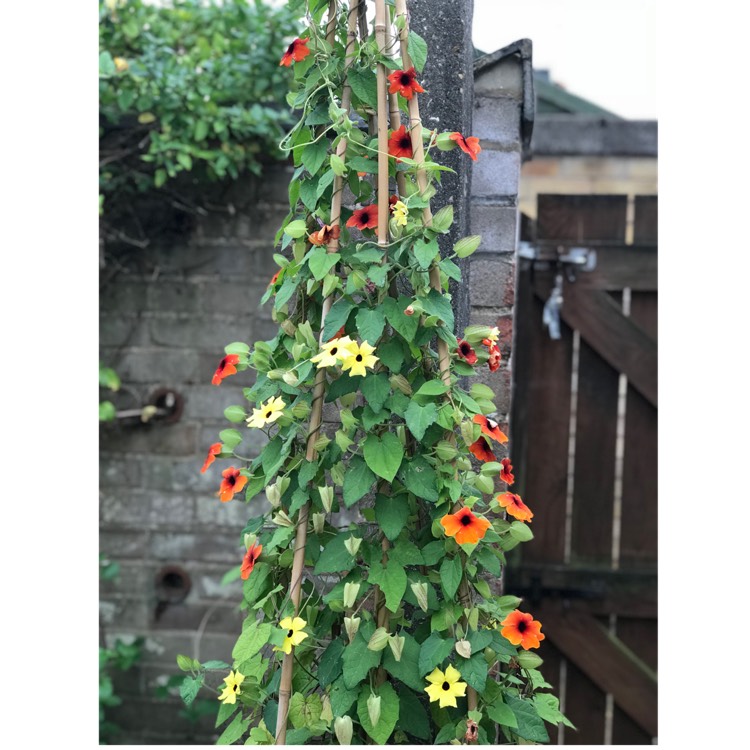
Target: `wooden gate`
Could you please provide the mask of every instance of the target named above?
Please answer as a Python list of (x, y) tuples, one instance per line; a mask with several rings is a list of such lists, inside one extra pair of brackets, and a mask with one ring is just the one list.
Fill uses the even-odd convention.
[(597, 249), (597, 269), (564, 283), (560, 339), (552, 340), (542, 321), (543, 306), (552, 289), (556, 270), (537, 263), (519, 271), (511, 447), (518, 492), (533, 510), (535, 539), (509, 560), (506, 590), (524, 596), (523, 608), (542, 622), (547, 638), (542, 645), (543, 673), (561, 697), (565, 712), (579, 731), (563, 728), (551, 741), (566, 744), (651, 744), (657, 736), (657, 347), (656, 196), (611, 195), (539, 195), (535, 245), (543, 257), (563, 254), (571, 245)]

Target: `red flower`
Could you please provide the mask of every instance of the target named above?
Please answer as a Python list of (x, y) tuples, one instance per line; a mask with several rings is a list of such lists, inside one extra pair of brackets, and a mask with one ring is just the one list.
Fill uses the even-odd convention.
[(482, 343), (488, 350), (489, 355), (488, 360), (488, 366), (491, 372), (495, 371), (499, 368), (501, 360), (501, 352), (496, 342), (489, 339), (483, 339)]
[(274, 275), (271, 279), (268, 285), (268, 287), (270, 287), (274, 285), (278, 279), (283, 269), (279, 269)]
[(469, 508), (464, 507), (454, 514), (445, 516), (441, 518), (440, 522), (444, 529), (447, 536), (454, 537), (457, 543), (462, 544), (467, 543), (472, 544), (476, 543), (485, 536), (486, 531), (491, 525), (487, 519), (475, 516)]
[(508, 438), (499, 428), (498, 423), (482, 415), (475, 415), (472, 420), (481, 426), (483, 434), (500, 443), (504, 443), (508, 442)]
[(413, 66), (407, 70), (401, 70), (395, 71), (387, 77), (390, 83), (389, 93), (399, 93), (409, 101), (415, 93), (422, 93), (425, 91), (416, 80), (416, 72)]
[(344, 335), (345, 331), (345, 326), (343, 326), (329, 339), (329, 341), (331, 340), (340, 338)]
[(477, 362), (477, 356), (474, 350), (468, 342), (462, 339), (458, 339), (458, 355), (468, 363), (468, 364), (473, 365)]
[(352, 215), (346, 223), (346, 227), (355, 227), (361, 230), (368, 228), (375, 229), (378, 224), (378, 209), (376, 203), (371, 205), (355, 210)]
[(200, 473), (205, 473), (209, 466), (214, 462), (217, 455), (221, 452), (222, 444), (223, 443), (219, 442), (211, 445), (208, 451), (208, 453)]
[(514, 482), (514, 476), (512, 472), (513, 467), (509, 458), (503, 458), (501, 462), (502, 466), (499, 477), (504, 482), (508, 485), (512, 485)]
[(389, 196), (389, 210), (392, 212), (394, 209), (395, 204), (400, 200), (400, 197), (396, 194)]
[(411, 137), (403, 123), (397, 130), (393, 131), (388, 141), (388, 151), (390, 156), (412, 158), (413, 154)]
[(523, 649), (538, 648), (541, 641), (545, 639), (545, 635), (541, 633), (541, 623), (533, 618), (531, 614), (521, 612), (520, 610), (513, 610), (500, 624), (504, 626), (500, 634), (514, 645), (521, 645)]
[(460, 132), (454, 132), (449, 135), (450, 140), (455, 141), (461, 149), (472, 158), (472, 160), (477, 161), (477, 156), (482, 150), (479, 144), (479, 139), (476, 137), (465, 138)]
[(223, 479), (220, 485), (220, 489), (218, 495), (222, 502), (227, 502), (232, 500), (234, 494), (242, 490), (247, 482), (247, 477), (241, 475), (240, 470), (230, 467), (222, 472)]
[(227, 354), (220, 362), (214, 374), (211, 382), (215, 385), (219, 385), (225, 377), (236, 374), (237, 370), (235, 365), (239, 363), (239, 355), (233, 354)]
[(289, 46), (280, 61), (280, 66), (291, 66), (293, 61), (300, 62), (312, 52), (306, 47), (310, 39), (305, 39), (295, 38)]
[(481, 435), (475, 442), (468, 446), (471, 453), (478, 459), (484, 462), (496, 461), (496, 456), (490, 449), (484, 438)]
[(522, 501), (521, 497), (513, 493), (508, 492), (501, 493), (495, 497), (500, 507), (505, 509), (511, 516), (520, 521), (525, 522), (530, 522), (534, 514), (526, 504)]
[(314, 245), (319, 246), (328, 244), (331, 239), (338, 239), (340, 235), (340, 227), (338, 224), (333, 226), (325, 225), (322, 228), (308, 236), (309, 241)]
[(247, 551), (243, 559), (240, 577), (244, 580), (248, 579), (254, 567), (255, 563), (262, 551), (262, 545), (254, 543)]

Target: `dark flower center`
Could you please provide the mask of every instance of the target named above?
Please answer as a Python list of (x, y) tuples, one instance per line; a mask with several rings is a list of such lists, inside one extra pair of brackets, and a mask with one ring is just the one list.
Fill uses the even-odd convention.
[(240, 691), (239, 690), (239, 685), (235, 683), (233, 686), (233, 690), (236, 692)]
[(463, 526), (467, 526), (471, 524), (472, 520), (469, 514), (467, 514), (461, 517), (460, 522)]
[(330, 351), (330, 354), (335, 356), (338, 350), (338, 347), (336, 346), (334, 347), (332, 347)]
[(270, 409), (266, 414), (265, 416), (266, 418), (267, 419), (271, 417), (273, 413)]
[(288, 631), (287, 637), (290, 638), (293, 636), (294, 632), (293, 628)]
[(459, 347), (460, 349), (461, 354), (465, 355), (465, 356), (469, 354), (471, 350), (471, 349), (470, 345), (466, 342), (462, 342)]
[(357, 362), (361, 362), (363, 358), (361, 354), (357, 354), (359, 355), (356, 355), (355, 359)]
[(295, 40), (289, 45), (287, 50), (287, 54), (293, 54), (297, 46), (297, 41)]
[(406, 86), (407, 86), (411, 85), (412, 81), (412, 77), (409, 73), (403, 72), (400, 77), (401, 85)]
[(524, 619), (517, 624), (517, 628), (520, 633), (522, 633), (526, 631), (527, 627), (527, 623)]
[(399, 148), (406, 149), (411, 149), (411, 137), (408, 135), (404, 135), (399, 139), (398, 144)]
[(235, 484), (236, 478), (234, 475), (230, 475), (227, 479), (228, 484), (231, 486), (232, 486)]
[(227, 360), (228, 359), (224, 358), (220, 361), (219, 368), (219, 370), (223, 370), (227, 364)]
[(444, 691), (448, 691), (450, 688), (450, 684), (446, 681), (444, 681), (441, 686)]

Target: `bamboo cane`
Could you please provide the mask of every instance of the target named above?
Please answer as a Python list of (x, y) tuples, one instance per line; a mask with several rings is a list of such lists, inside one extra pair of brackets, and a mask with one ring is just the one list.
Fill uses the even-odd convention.
[[(398, 93), (388, 93), (390, 121), (390, 126), (392, 130), (397, 130), (401, 125), (401, 113), (398, 101)], [(402, 199), (405, 195), (405, 173), (397, 171), (396, 176), (397, 185), (399, 198)], [(387, 53), (391, 54), (394, 46), (394, 41), (391, 22), (388, 22), (386, 30)]]
[[(419, 108), (418, 95), (416, 91), (408, 102), (413, 155), (414, 160), (418, 163), (424, 162), (424, 151), (422, 135), (422, 126)], [(399, 33), (403, 70), (412, 67), (412, 62), (408, 52), (408, 35), (409, 27), (406, 0), (395, 0), (396, 17), (403, 15), (405, 22)], [(437, 343), (439, 366), (442, 380), (446, 385), (450, 385), (450, 359), (446, 342), (439, 338)], [(464, 607), (471, 606), (471, 593), (468, 582), (464, 576), (459, 587), (459, 600)], [(430, 286), (441, 293), (440, 271), (437, 263), (433, 263), (429, 271)], [(476, 690), (467, 685), (467, 702), (469, 711), (476, 710), (478, 701)], [(425, 169), (417, 169), (417, 181), (420, 192), (424, 192), (428, 183)], [(429, 206), (423, 210), (425, 227), (432, 224), (432, 213)]]
[[(309, 502), (301, 508), (298, 518), (289, 593), (296, 616), (299, 610), (309, 511)], [(291, 698), (294, 656), (293, 652), (284, 656), (281, 673), (275, 744), (285, 744), (289, 702)], [(322, 409), (325, 387), (325, 369), (318, 369), (314, 385), (312, 405), (306, 448), (306, 459), (313, 462), (317, 455), (315, 444), (322, 421)], [(352, 0), (349, 10), (346, 55), (346, 68), (352, 63), (356, 35), (357, 13), (360, 0)], [(340, 225), (341, 206), (343, 191), (343, 177), (334, 176), (331, 212), (331, 227)], [(337, 2), (332, 0), (329, 6), (329, 21), (327, 27), (327, 39), (332, 45), (335, 35)], [(324, 299), (321, 314), (321, 330), (319, 340), (322, 345), (325, 320), (332, 305), (332, 294)], [(351, 100), (351, 90), (346, 80), (342, 92), (342, 107), (348, 114)], [(347, 148), (347, 140), (341, 137), (336, 154), (343, 159)], [(331, 237), (327, 247), (329, 253), (337, 252), (339, 239)]]

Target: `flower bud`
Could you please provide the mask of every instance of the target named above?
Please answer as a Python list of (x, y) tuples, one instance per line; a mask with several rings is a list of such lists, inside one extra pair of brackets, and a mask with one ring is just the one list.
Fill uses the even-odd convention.
[(331, 512), (332, 505), (334, 497), (334, 488), (327, 486), (317, 487), (321, 500), (322, 504), (326, 512), (329, 513)]
[(281, 327), (284, 332), (289, 336), (294, 336), (297, 328), (291, 320), (287, 318), (287, 319), (282, 322)]
[(395, 240), (399, 239), (403, 231), (403, 226), (399, 225), (395, 218), (391, 218), (389, 221), (389, 231), (391, 239)]
[(278, 526), (288, 527), (293, 526), (293, 523), (285, 511), (281, 510), (271, 520)]
[(257, 541), (257, 534), (244, 534), (244, 542), (246, 549), (250, 549)]
[(336, 717), (334, 721), (334, 731), (337, 739), (340, 745), (347, 745), (351, 744), (353, 733), (353, 723), (350, 716), (344, 716), (342, 717)]
[(291, 412), (293, 417), (297, 420), (302, 420), (306, 419), (309, 414), (311, 410), (310, 406), (305, 400), (300, 400), (292, 407)]
[(346, 609), (351, 608), (355, 602), (360, 589), (360, 583), (355, 583), (347, 582), (344, 586), (343, 604)]
[(405, 308), (404, 313), (405, 315), (409, 316), (413, 316), (415, 311), (413, 305), (410, 305)]
[(388, 645), (389, 639), (389, 635), (387, 631), (384, 627), (380, 627), (375, 630), (368, 643), (367, 648), (372, 651), (381, 651)]
[(419, 606), (424, 612), (428, 612), (428, 584), (425, 582), (414, 582), (410, 584), (411, 589), (414, 594)]
[(396, 661), (400, 663), (400, 661), (405, 643), (405, 637), (401, 636), (391, 635), (389, 638), (389, 642), (388, 644), (391, 650)]
[(402, 374), (395, 374), (388, 380), (393, 388), (398, 390), (406, 396), (412, 396), (413, 390), (407, 379)]
[(435, 450), (436, 450), (436, 455), (442, 460), (449, 461), (455, 458), (457, 454), (457, 450), (455, 446), (448, 441), (442, 440), (437, 443)]
[(282, 379), (286, 371), (282, 369), (276, 368), (268, 371), (267, 376), (270, 380), (277, 380)]
[(312, 517), (313, 529), (316, 534), (321, 534), (324, 529), (325, 519), (325, 514), (321, 513), (313, 513)]
[(455, 648), (456, 652), (461, 656), (468, 659), (471, 657), (472, 650), (470, 644), (467, 640), (463, 639), (456, 640)]
[(349, 639), (349, 643), (352, 643), (358, 631), (361, 621), (361, 617), (344, 617), (344, 623), (346, 632)]
[(381, 697), (371, 694), (367, 700), (367, 709), (372, 727), (376, 726), (380, 718), (381, 712)]
[(455, 148), (457, 144), (456, 141), (450, 139), (451, 132), (442, 132), (437, 135), (436, 141), (436, 145), (439, 150), (445, 151), (449, 151)]
[(282, 377), (283, 381), (289, 386), (294, 387), (300, 383), (299, 379), (295, 371), (291, 370), (290, 371), (286, 371)]
[(358, 551), (360, 547), (362, 540), (361, 538), (356, 538), (352, 535), (346, 540), (344, 544), (347, 550), (352, 556), (352, 557), (356, 557)]
[(453, 250), (459, 258), (464, 258), (472, 254), (478, 248), (481, 241), (481, 235), (472, 235), (460, 239), (454, 246)]

